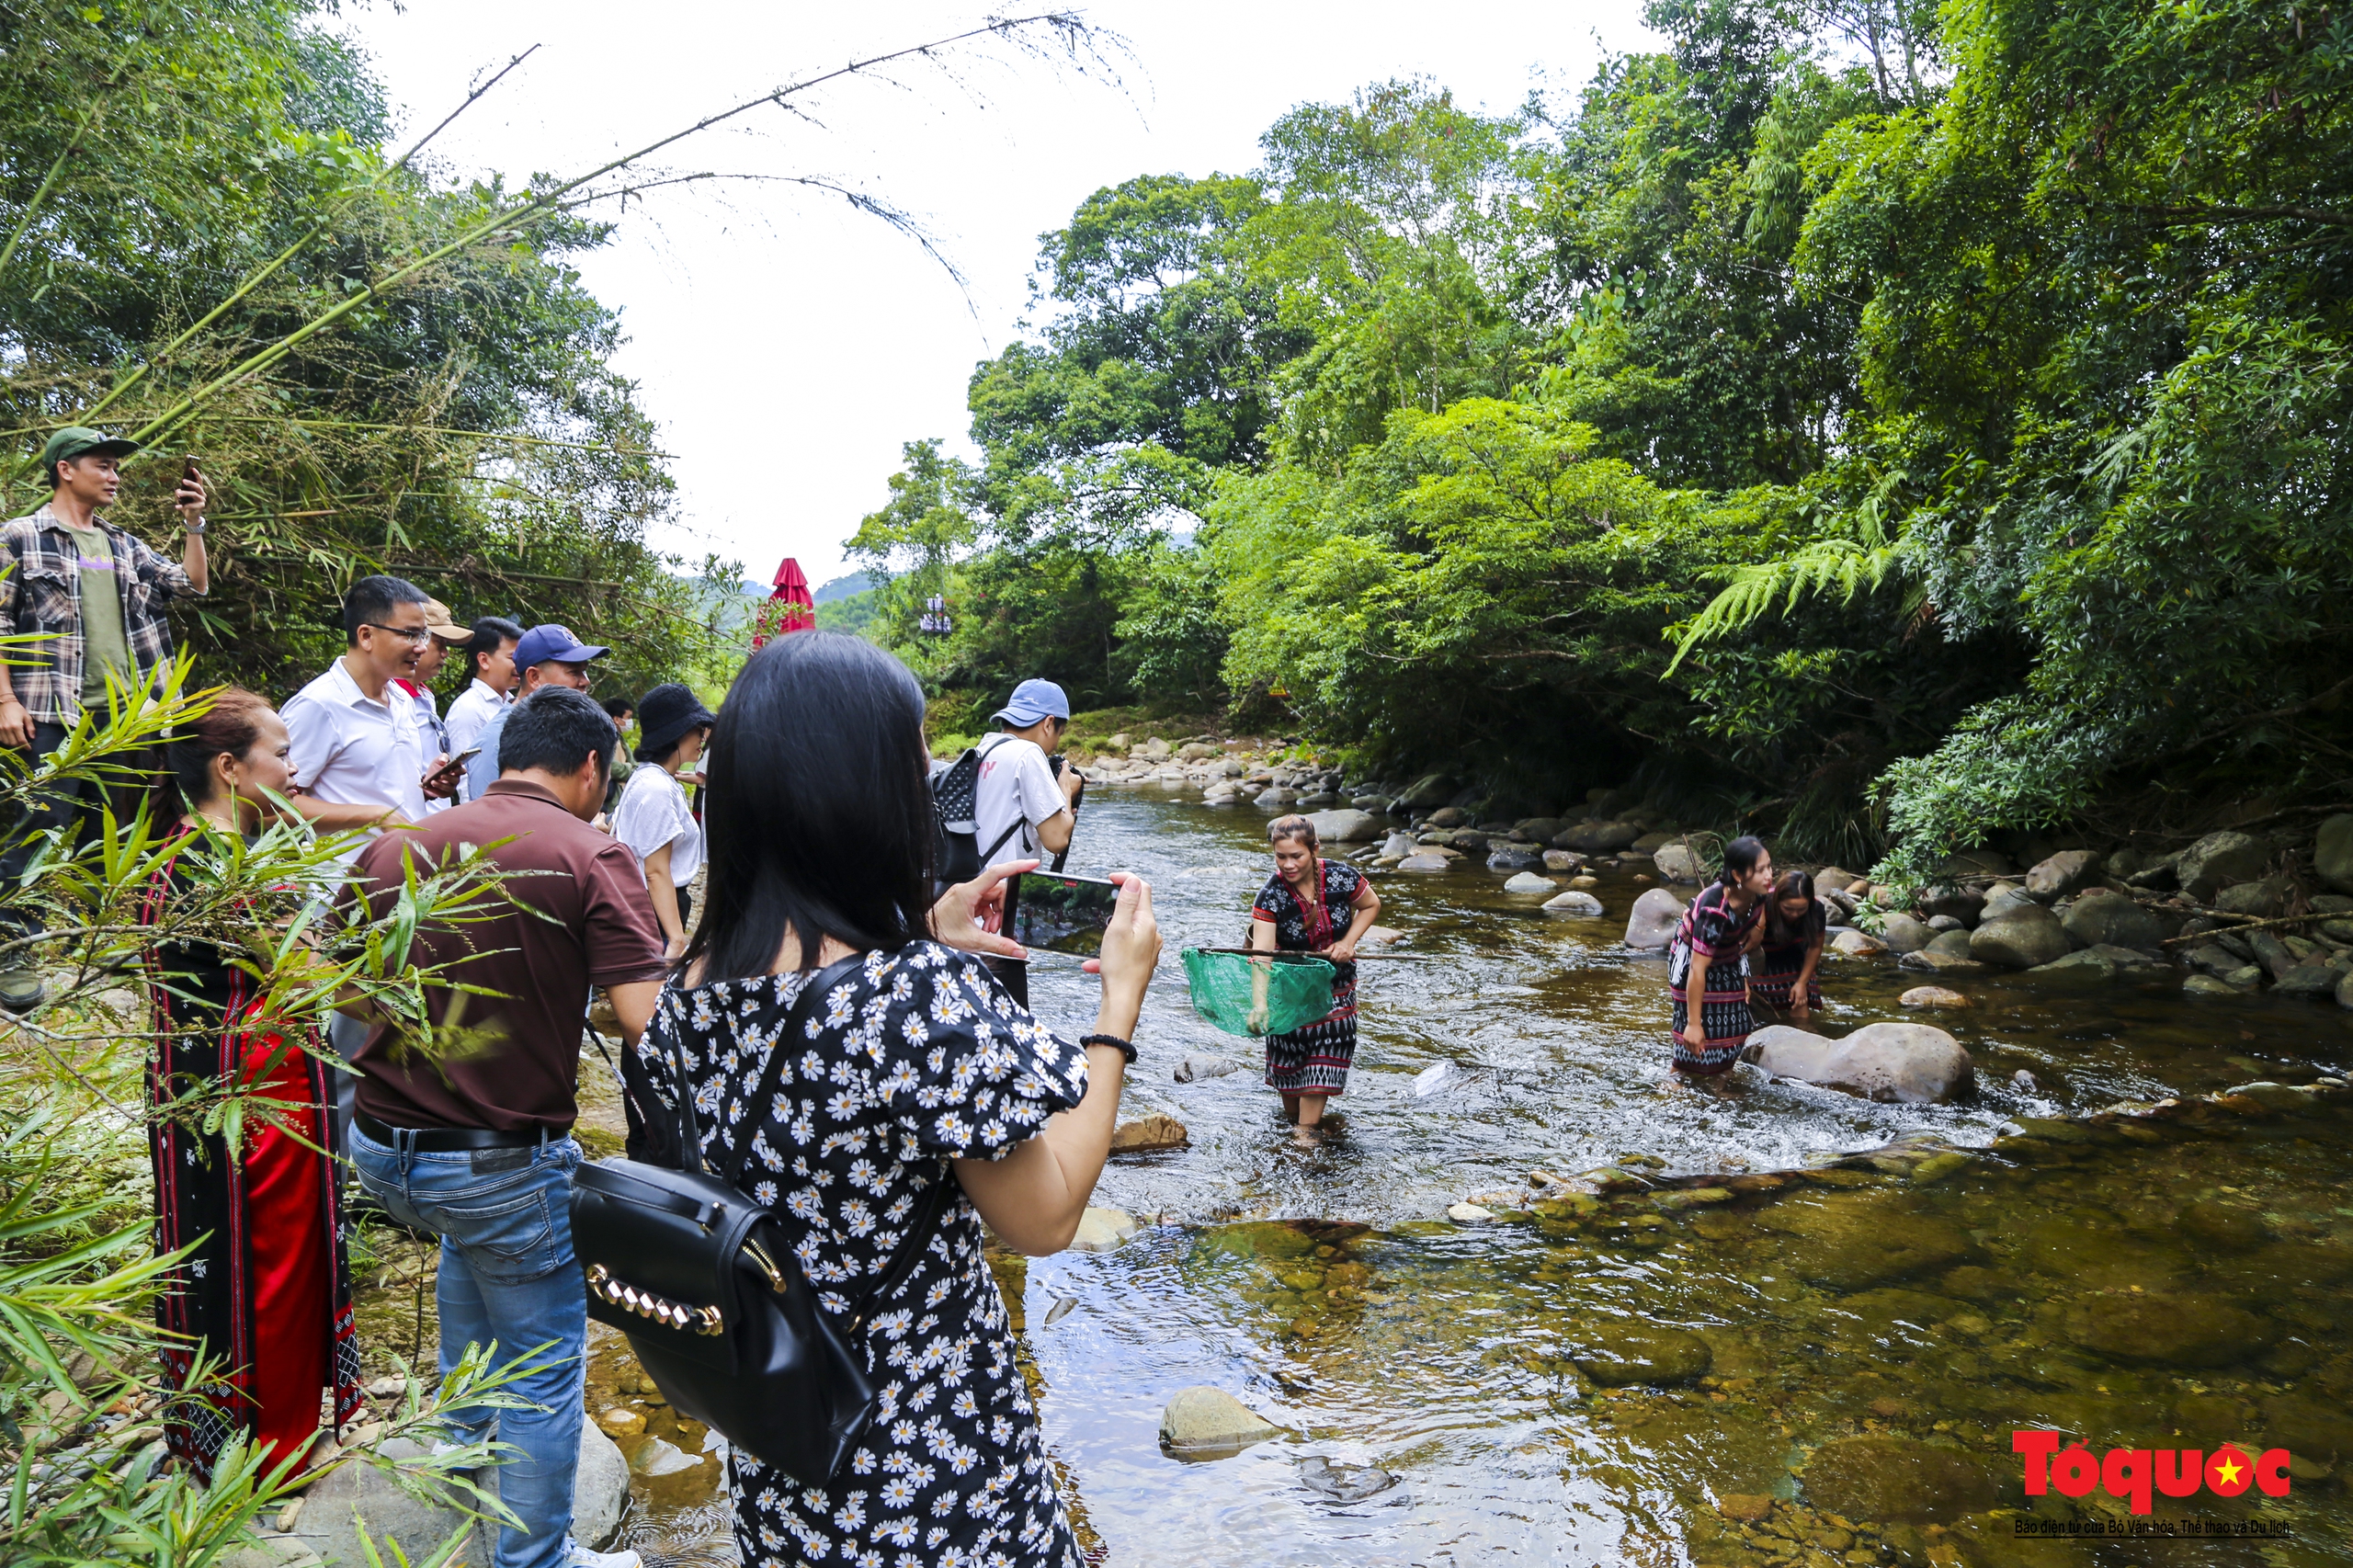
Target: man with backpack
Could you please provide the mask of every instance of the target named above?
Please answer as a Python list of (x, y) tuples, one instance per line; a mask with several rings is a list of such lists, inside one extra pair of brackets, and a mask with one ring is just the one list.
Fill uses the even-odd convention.
[[(1074, 767), (1055, 768), (1049, 757), (1070, 726), (1070, 707), (1061, 687), (1043, 678), (1022, 681), (1006, 706), (992, 716), (1003, 733), (983, 739), (941, 778), (938, 792), (944, 816), (952, 816), (950, 798), (971, 790), (971, 837), (977, 863), (969, 869), (958, 863), (961, 824), (950, 819), (948, 877), (959, 882), (991, 866), (1063, 856), (1070, 846), (1084, 780)], [(1020, 961), (990, 958), (985, 960), (1015, 1000), (1028, 1006), (1027, 964)]]

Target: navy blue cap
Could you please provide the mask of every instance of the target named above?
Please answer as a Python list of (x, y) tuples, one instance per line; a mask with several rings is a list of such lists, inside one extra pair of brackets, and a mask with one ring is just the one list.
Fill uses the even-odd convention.
[(559, 623), (544, 623), (527, 630), (518, 641), (514, 655), (516, 666), (519, 671), (545, 662), (583, 663), (602, 656), (609, 651), (606, 646), (582, 644), (568, 628)]

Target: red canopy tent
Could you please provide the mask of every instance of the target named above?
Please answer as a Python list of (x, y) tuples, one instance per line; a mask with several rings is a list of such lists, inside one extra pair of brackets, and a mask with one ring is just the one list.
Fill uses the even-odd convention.
[(758, 614), (752, 647), (758, 649), (772, 636), (812, 629), (815, 626), (814, 601), (807, 580), (794, 557), (783, 559), (774, 577), (774, 591)]

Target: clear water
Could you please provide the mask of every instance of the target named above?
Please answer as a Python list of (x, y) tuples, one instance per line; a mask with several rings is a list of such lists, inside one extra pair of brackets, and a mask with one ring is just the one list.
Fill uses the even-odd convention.
[[(2353, 1259), (2344, 1123), (2327, 1113), (2027, 1147), (1928, 1185), (1847, 1171), (1672, 1214), (1638, 1199), (1596, 1215), (1457, 1228), (1441, 1218), (1455, 1199), (1645, 1153), (1672, 1172), (1781, 1172), (1920, 1132), (1983, 1145), (2007, 1121), (2266, 1078), (2303, 1079), (2347, 1056), (2348, 1026), (2333, 1008), (2256, 1000), (2184, 1001), (2171, 985), (2054, 988), (2016, 978), (1951, 981), (1979, 1006), (1937, 1017), (1976, 1054), (1984, 1091), (1968, 1107), (1904, 1108), (1787, 1085), (1681, 1085), (1667, 1074), (1663, 966), (1620, 948), (1631, 877), (1604, 877), (1605, 921), (1552, 919), (1483, 869), (1379, 880), (1394, 948), (1434, 961), (1366, 964), (1358, 1063), (1323, 1143), (1295, 1146), (1245, 1042), (1193, 1018), (1174, 955), (1182, 945), (1232, 945), (1267, 874), (1262, 814), (1156, 788), (1090, 795), (1072, 869), (1134, 869), (1151, 879), (1167, 949), (1122, 1115), (1172, 1114), (1190, 1129), (1189, 1149), (1114, 1163), (1096, 1198), (1148, 1221), (1119, 1252), (1001, 1262), (1051, 1449), (1090, 1557), (1120, 1564), (1705, 1563), (2182, 1562), (2353, 1562), (2342, 1477), (2353, 1470), (2353, 1358), (2333, 1334)], [(2285, 1527), (2287, 1540), (2052, 1541), (2018, 1539), (2014, 1517), (2131, 1523), (2120, 1501), (2022, 1497), (2010, 1430), (2041, 1425), (2106, 1446), (2290, 1446), (2301, 1465), (2290, 1497), (2158, 1499), (2153, 1518)], [(597, 1355), (595, 1396), (646, 1414), (652, 1437), (698, 1462), (641, 1481), (628, 1538), (654, 1565), (733, 1561), (704, 1433), (613, 1385), (633, 1372), (617, 1339)], [(1195, 1383), (1227, 1389), (1291, 1434), (1222, 1460), (1188, 1463), (1163, 1453), (1156, 1425), (1167, 1397)], [(1832, 960), (1823, 1027), (1834, 1033), (1889, 1017), (1915, 976), (1881, 960)], [(1046, 1019), (1074, 1031), (1092, 1020), (1093, 983), (1073, 967), (1038, 968), (1032, 999)], [(1608, 1387), (1631, 1331), (1674, 1329), (1657, 1379)], [(1171, 1072), (1186, 1057), (1239, 1060), (1245, 1071), (1179, 1085)], [(1457, 1069), (1433, 1095), (1416, 1096), (1414, 1076), (1438, 1061)]]

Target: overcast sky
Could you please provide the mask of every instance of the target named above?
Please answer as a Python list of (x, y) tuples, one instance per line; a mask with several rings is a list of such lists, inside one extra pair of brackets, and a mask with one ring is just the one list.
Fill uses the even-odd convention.
[[(779, 184), (742, 183), (657, 192), (630, 206), (615, 241), (580, 262), (588, 287), (620, 313), (630, 340), (618, 359), (659, 427), (680, 488), (679, 528), (654, 542), (692, 557), (715, 549), (766, 583), (789, 553), (820, 584), (845, 570), (839, 545), (885, 496), (904, 441), (936, 436), (968, 452), (964, 389), (972, 367), (1017, 335), (1040, 233), (1061, 226), (1086, 195), (1142, 173), (1243, 173), (1257, 165), (1256, 137), (1301, 101), (1344, 101), (1356, 87), (1392, 77), (1427, 76), (1468, 106), (1507, 111), (1535, 88), (1574, 88), (1609, 54), (1654, 46), (1633, 0), (1570, 5), (1199, 0), (1181, 5), (1108, 0), (1082, 14), (1127, 40), (1120, 85), (995, 47), (826, 88), (805, 102), (815, 123), (766, 107), (671, 149), (657, 163), (670, 171), (824, 176), (883, 199), (922, 219), (969, 284), (969, 295), (915, 244), (829, 196)], [(909, 0), (874, 7), (736, 3), (625, 5), (589, 0), (376, 0), (345, 15), (412, 136), (460, 102), (472, 83), (536, 43), (539, 51), (433, 144), (446, 173), (578, 174), (731, 105), (847, 61), (950, 34), (981, 20), (983, 10)]]

